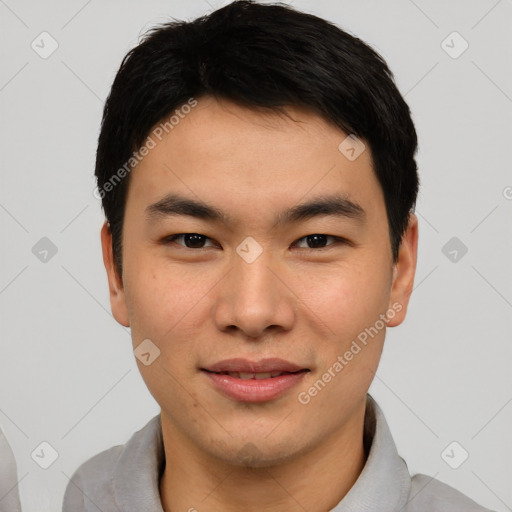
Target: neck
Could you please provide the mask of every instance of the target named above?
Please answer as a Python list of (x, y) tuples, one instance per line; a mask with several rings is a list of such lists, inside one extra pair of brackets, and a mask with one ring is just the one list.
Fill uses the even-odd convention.
[(178, 431), (162, 417), (162, 431), (167, 463), (160, 479), (160, 494), (164, 512), (198, 511), (203, 512), (237, 512), (241, 510), (252, 512), (264, 510), (275, 512), (327, 511), (333, 508), (340, 502), (357, 480), (364, 466), (367, 456), (363, 442), (365, 405), (364, 401), (340, 431), (336, 431), (320, 445), (306, 451), (284, 464), (260, 468), (250, 468), (230, 465), (197, 449), (186, 436)]

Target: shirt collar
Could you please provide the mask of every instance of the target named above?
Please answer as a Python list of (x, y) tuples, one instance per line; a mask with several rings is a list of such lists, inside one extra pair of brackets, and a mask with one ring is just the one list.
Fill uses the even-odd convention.
[(368, 393), (364, 427), (364, 436), (365, 444), (370, 446), (367, 461), (358, 479), (338, 505), (330, 512), (366, 512), (370, 510), (379, 510), (379, 512), (393, 512), (401, 510), (407, 502), (411, 488), (411, 478), (405, 461), (399, 456), (390, 431), (382, 411), (373, 398)]
[[(406, 463), (399, 455), (382, 411), (373, 398), (368, 393), (364, 427), (364, 441), (369, 450), (366, 463), (358, 479), (346, 495), (331, 512), (365, 512), (369, 510), (379, 510), (379, 512), (395, 512), (405, 506), (411, 490), (411, 480)], [(159, 481), (165, 465), (165, 454), (161, 426), (161, 414), (159, 414), (129, 440), (114, 468), (113, 481), (115, 501), (121, 512), (127, 512), (131, 510), (149, 510), (156, 512), (163, 512), (159, 490)]]
[[(150, 420), (144, 428), (134, 434), (127, 444), (116, 464), (113, 473), (114, 498), (120, 512), (128, 512), (134, 510), (145, 510), (153, 512), (164, 512), (161, 504), (159, 488), (160, 477), (163, 471), (165, 463), (165, 455), (161, 425), (161, 413)], [(135, 472), (133, 468), (138, 468)]]

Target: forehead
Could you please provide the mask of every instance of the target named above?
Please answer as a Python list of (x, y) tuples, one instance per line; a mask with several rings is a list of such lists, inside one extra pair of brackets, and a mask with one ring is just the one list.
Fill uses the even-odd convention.
[(357, 159), (346, 149), (354, 142), (343, 131), (312, 112), (299, 107), (287, 107), (286, 115), (273, 111), (260, 111), (239, 106), (228, 101), (205, 97), (197, 100), (197, 105), (175, 116), (174, 124), (156, 126), (158, 137), (153, 132), (150, 136), (156, 143), (131, 173), (128, 202), (143, 204), (153, 203), (174, 192), (222, 206), (228, 211), (232, 209), (262, 207), (266, 209), (282, 210), (283, 204), (296, 203), (302, 198), (336, 192), (358, 203), (382, 202), (382, 194), (373, 170), (370, 149), (361, 142), (355, 147)]

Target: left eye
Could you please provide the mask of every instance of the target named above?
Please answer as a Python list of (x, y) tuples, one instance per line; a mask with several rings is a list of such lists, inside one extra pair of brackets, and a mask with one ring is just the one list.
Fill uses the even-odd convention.
[(304, 237), (298, 240), (295, 244), (299, 244), (303, 241), (307, 244), (311, 245), (313, 247), (299, 247), (302, 248), (310, 248), (314, 249), (323, 248), (327, 245), (328, 246), (334, 244), (327, 244), (327, 239), (331, 239), (337, 242), (341, 242), (342, 240), (341, 238), (329, 235), (319, 234), (313, 234)]
[[(182, 234), (178, 234), (167, 237), (164, 240), (165, 243), (173, 242), (179, 239), (183, 241), (186, 248), (197, 249), (203, 248), (206, 241), (210, 239), (204, 235), (199, 234), (195, 233), (186, 233)], [(183, 245), (182, 243), (177, 245)], [(214, 246), (213, 244), (210, 246)]]

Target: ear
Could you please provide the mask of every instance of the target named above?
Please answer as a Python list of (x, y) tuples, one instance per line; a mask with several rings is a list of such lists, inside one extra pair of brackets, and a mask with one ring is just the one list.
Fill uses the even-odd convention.
[(118, 273), (114, 262), (112, 240), (112, 236), (108, 222), (105, 222), (101, 230), (101, 240), (103, 259), (107, 274), (108, 279), (111, 309), (114, 317), (122, 326), (129, 327), (129, 319), (122, 279)]
[[(409, 301), (413, 288), (417, 259), (418, 233), (418, 221), (416, 216), (412, 211), (409, 215), (408, 226), (401, 242), (399, 250), (398, 260), (393, 266), (393, 278), (389, 304), (389, 308), (394, 310), (396, 314), (393, 318), (388, 318), (387, 327), (393, 327), (399, 325), (404, 321), (406, 314)], [(391, 307), (395, 304), (394, 308)]]

